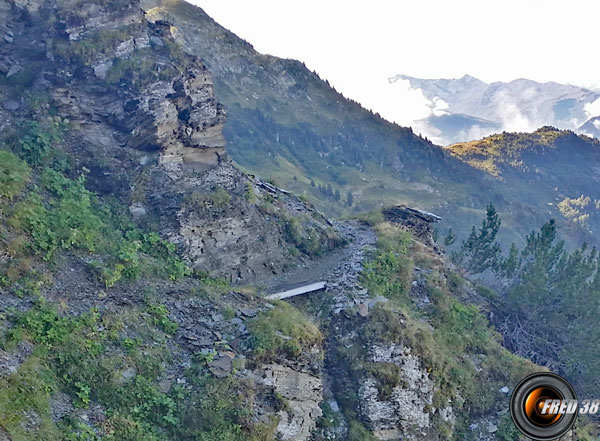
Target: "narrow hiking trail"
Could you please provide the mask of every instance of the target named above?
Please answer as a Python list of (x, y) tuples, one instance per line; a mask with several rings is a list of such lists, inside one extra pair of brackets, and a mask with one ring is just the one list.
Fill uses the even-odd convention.
[(284, 274), (273, 277), (266, 281), (266, 291), (270, 293), (282, 291), (319, 281), (327, 281), (327, 288), (326, 292), (334, 297), (335, 303), (334, 309), (338, 312), (352, 301), (365, 300), (367, 296), (366, 290), (359, 286), (358, 281), (365, 257), (374, 247), (376, 236), (371, 227), (355, 222), (341, 222), (335, 221), (334, 228), (349, 241), (348, 245), (322, 258), (304, 265)]

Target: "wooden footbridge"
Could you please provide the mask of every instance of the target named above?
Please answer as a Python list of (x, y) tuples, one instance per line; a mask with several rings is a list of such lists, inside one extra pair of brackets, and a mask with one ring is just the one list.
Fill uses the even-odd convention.
[(312, 283), (308, 284), (304, 284), (290, 289), (282, 290), (264, 297), (268, 300), (280, 300), (293, 297), (304, 294), (307, 294), (313, 292), (325, 290), (327, 287), (327, 282), (323, 281), (322, 281)]

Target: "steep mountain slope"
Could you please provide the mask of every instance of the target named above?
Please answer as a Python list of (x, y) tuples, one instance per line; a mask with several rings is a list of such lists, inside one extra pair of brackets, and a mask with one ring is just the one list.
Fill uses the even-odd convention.
[[(577, 130), (589, 117), (587, 107), (600, 98), (600, 93), (579, 87), (551, 82), (541, 83), (525, 79), (520, 79), (509, 82), (496, 82), (489, 84), (468, 75), (458, 79), (421, 79), (398, 74), (389, 80), (392, 85), (400, 80), (408, 81), (412, 88), (419, 89), (428, 100), (443, 103), (445, 108), (436, 114), (421, 121), (419, 130), (431, 137), (437, 142), (445, 145), (479, 138), (500, 131), (531, 131), (547, 124), (563, 129)], [(455, 118), (461, 116), (460, 121)]]

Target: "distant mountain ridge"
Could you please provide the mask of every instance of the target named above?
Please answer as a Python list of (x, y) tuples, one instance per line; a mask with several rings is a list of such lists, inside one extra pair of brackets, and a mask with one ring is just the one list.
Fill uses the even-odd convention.
[(582, 134), (600, 139), (600, 116), (597, 116), (590, 119), (584, 124), (580, 127), (578, 131)]
[(456, 79), (423, 79), (402, 75), (398, 75), (388, 79), (392, 85), (402, 80), (409, 81), (411, 88), (420, 90), (426, 99), (436, 104), (437, 111), (430, 116), (418, 122), (418, 129), (437, 143), (446, 145), (480, 138), (499, 131), (533, 131), (542, 126), (549, 125), (562, 129), (577, 131), (590, 118), (596, 116), (590, 114), (591, 105), (600, 98), (599, 92), (576, 86), (561, 84), (554, 82), (541, 83), (526, 79), (518, 79), (508, 82), (499, 82), (487, 83), (469, 75)]

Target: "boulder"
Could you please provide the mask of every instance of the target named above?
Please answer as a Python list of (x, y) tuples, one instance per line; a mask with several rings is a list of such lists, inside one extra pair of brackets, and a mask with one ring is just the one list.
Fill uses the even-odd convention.
[(320, 378), (303, 372), (299, 372), (289, 367), (276, 364), (263, 366), (262, 371), (258, 373), (265, 385), (273, 387), (274, 391), (286, 401), (286, 406), (278, 412), (279, 420), (277, 428), (278, 439), (285, 441), (305, 441), (309, 439), (319, 419), (322, 415), (322, 411), (319, 405), (323, 399), (323, 386)]

